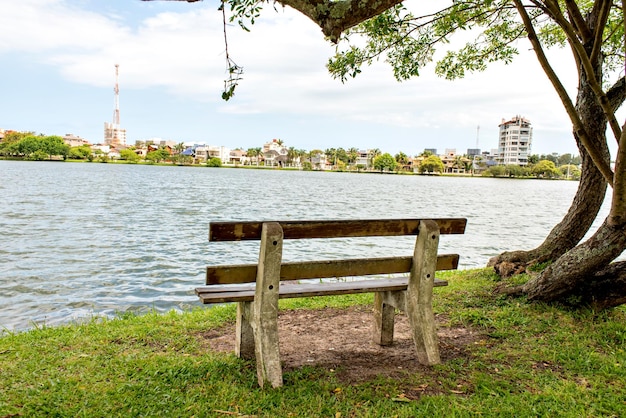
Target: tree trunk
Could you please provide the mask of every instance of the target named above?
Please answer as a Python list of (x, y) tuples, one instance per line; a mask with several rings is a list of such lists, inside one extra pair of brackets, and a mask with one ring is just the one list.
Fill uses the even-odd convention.
[(596, 309), (603, 309), (621, 304), (626, 302), (626, 262), (609, 264), (626, 249), (626, 237), (624, 225), (611, 225), (607, 219), (590, 239), (579, 245), (562, 256), (553, 264), (549, 266), (537, 276), (529, 281), (521, 287), (521, 292), (527, 295), (530, 300), (549, 302), (557, 302), (577, 306), (590, 306)]
[[(539, 263), (552, 262), (577, 245), (587, 232), (596, 218), (605, 197), (607, 184), (601, 173), (594, 164), (591, 158), (577, 137), (575, 137), (582, 160), (581, 177), (577, 191), (568, 212), (560, 223), (555, 226), (540, 246), (532, 250), (505, 252), (489, 260), (488, 266), (493, 266), (496, 272), (503, 277), (524, 272), (528, 266)], [(610, 162), (610, 156), (606, 140), (606, 130), (607, 120), (590, 87), (581, 69), (581, 73), (576, 108), (587, 131), (588, 137), (601, 151), (606, 161)]]

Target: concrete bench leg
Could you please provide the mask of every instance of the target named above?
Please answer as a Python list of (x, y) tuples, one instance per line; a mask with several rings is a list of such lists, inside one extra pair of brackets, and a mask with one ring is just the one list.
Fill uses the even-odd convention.
[(394, 336), (394, 331), (395, 309), (404, 310), (404, 291), (385, 291), (375, 293), (374, 302), (374, 317), (373, 338), (374, 342), (382, 346), (387, 346), (392, 345)]
[(251, 326), (252, 308), (252, 302), (238, 302), (237, 307), (236, 336), (236, 343), (235, 352), (238, 357), (249, 360), (255, 358), (255, 348), (253, 331)]
[(420, 222), (408, 287), (406, 293), (406, 312), (410, 323), (419, 361), (423, 364), (430, 365), (440, 363), (440, 357), (432, 304), (432, 292), (437, 262), (437, 254), (439, 238), (439, 228), (436, 222), (432, 220), (425, 220)]
[(258, 382), (262, 388), (267, 381), (273, 387), (282, 386), (282, 371), (280, 361), (277, 318), (278, 312), (279, 288), (283, 241), (283, 232), (279, 223), (264, 223), (262, 228), (261, 245), (257, 274), (255, 298), (251, 310), (252, 318), (251, 323), (254, 339)]

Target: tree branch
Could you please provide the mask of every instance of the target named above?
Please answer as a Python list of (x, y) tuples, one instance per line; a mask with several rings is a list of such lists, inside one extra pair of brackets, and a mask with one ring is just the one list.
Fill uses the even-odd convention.
[(390, 8), (402, 3), (402, 0), (342, 0), (338, 1), (324, 0), (276, 0), (281, 4), (294, 8), (308, 17), (322, 29), (323, 34), (336, 44), (342, 32), (377, 15)]
[(598, 16), (597, 21), (595, 24), (595, 28), (593, 40), (593, 49), (590, 55), (590, 61), (595, 63), (601, 53), (603, 42), (603, 35), (605, 27), (607, 21), (609, 16), (612, 3), (611, 1), (604, 0), (600, 2), (600, 8), (599, 13), (595, 16)]
[(613, 111), (617, 111), (619, 109), (626, 99), (626, 77), (622, 77), (614, 83), (609, 89), (606, 93)]
[(538, 60), (544, 71), (548, 77), (560, 98), (571, 121), (574, 126), (574, 131), (585, 147), (596, 166), (610, 185), (613, 186), (613, 173), (610, 167), (604, 160), (601, 154), (594, 145), (590, 142), (584, 126), (577, 113), (574, 105), (569, 97), (565, 88), (551, 66), (547, 58), (539, 41), (530, 17), (520, 0), (513, 0), (516, 6), (528, 33), (528, 37), (536, 54)]
[[(390, 8), (402, 3), (402, 0), (293, 0), (275, 0), (280, 4), (290, 7), (302, 13), (318, 25), (322, 30), (323, 34), (329, 38), (332, 42), (336, 43), (341, 35), (344, 31), (377, 15)], [(160, 0), (163, 1), (177, 1), (196, 2), (202, 0)], [(156, 1), (154, 0), (141, 0), (144, 1)]]
[[(561, 12), (557, 2), (550, 0), (546, 0), (545, 3), (549, 15), (565, 33), (569, 43), (579, 58), (583, 70), (587, 76), (587, 80), (606, 116), (612, 131), (615, 139), (619, 143), (622, 135), (622, 131), (620, 126), (611, 107), (607, 97), (598, 81), (594, 66), (591, 60), (591, 56), (587, 54), (585, 47), (577, 37), (574, 28)], [(601, 43), (602, 39), (594, 38), (594, 42), (598, 41)], [(600, 35), (604, 28), (604, 24), (600, 29)]]
[(579, 8), (575, 0), (566, 0), (565, 3), (569, 14), (584, 44), (592, 37), (592, 33), (584, 18), (581, 13)]

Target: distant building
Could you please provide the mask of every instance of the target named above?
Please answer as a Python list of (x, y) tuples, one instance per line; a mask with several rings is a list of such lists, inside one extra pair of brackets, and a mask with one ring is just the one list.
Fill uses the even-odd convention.
[(471, 148), (467, 149), (467, 156), (469, 157), (480, 156), (481, 154), (481, 149), (477, 148)]
[(431, 153), (433, 155), (438, 155), (437, 153), (437, 149), (435, 148), (425, 148), (424, 151), (424, 153)]
[(80, 137), (81, 136), (76, 136), (72, 134), (66, 134), (63, 138), (64, 141), (68, 146), (73, 147), (79, 147), (85, 145), (91, 145), (88, 141)]
[(115, 146), (126, 145), (126, 129), (121, 128), (119, 125), (105, 121), (104, 126), (104, 143), (107, 145)]
[(370, 150), (364, 149), (360, 149), (359, 148), (357, 157), (354, 163), (357, 166), (368, 167), (370, 160)]
[[(222, 146), (200, 145), (194, 146), (195, 158), (199, 163), (203, 163), (208, 161), (212, 158), (219, 158), (223, 164), (229, 163), (230, 157), (230, 149), (226, 147)], [(182, 153), (185, 155), (185, 152)]]
[(288, 159), (288, 152), (287, 148), (283, 146), (283, 142), (277, 139), (273, 139), (273, 140), (264, 144), (262, 150), (262, 155), (266, 166), (279, 166), (284, 167)]
[(497, 162), (501, 165), (518, 165), (523, 166), (528, 164), (528, 158), (531, 152), (532, 134), (532, 129), (530, 121), (518, 115), (508, 121), (502, 118), (502, 122), (499, 126), (499, 142)]

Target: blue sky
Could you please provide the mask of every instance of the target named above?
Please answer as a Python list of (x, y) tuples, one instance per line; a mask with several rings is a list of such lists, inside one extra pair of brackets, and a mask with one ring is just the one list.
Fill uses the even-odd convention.
[[(534, 127), (533, 153), (577, 153), (567, 116), (527, 45), (519, 44), (522, 54), (509, 67), (497, 63), (484, 73), (472, 74), (462, 80), (448, 81), (434, 77), (432, 68), (425, 69), (420, 77), (398, 84), (383, 61), (363, 70), (361, 76), (344, 84), (331, 78), (324, 65), (335, 50), (312, 22), (293, 10), (268, 7), (248, 34), (235, 26), (229, 28), (230, 55), (246, 72), (232, 101), (223, 102), (221, 93), (226, 72), (221, 15), (217, 10), (218, 2), (143, 2), (136, 0), (0, 0), (1, 10), (0, 58), (2, 65), (0, 112), (0, 129), (29, 130), (50, 135), (76, 134), (94, 143), (102, 142), (104, 122), (113, 120), (115, 64), (120, 64), (120, 92), (121, 126), (127, 129), (128, 143), (152, 138), (244, 148), (257, 147), (274, 138), (281, 138), (286, 145), (308, 150), (335, 147), (380, 148), (383, 152), (417, 154), (425, 148), (456, 148), (459, 153), (477, 146), (485, 151), (497, 147), (498, 123), (519, 114), (529, 119)], [(563, 78), (570, 91), (576, 92), (576, 79), (570, 65), (563, 65)], [(569, 64), (566, 50), (555, 55), (560, 63)]]

